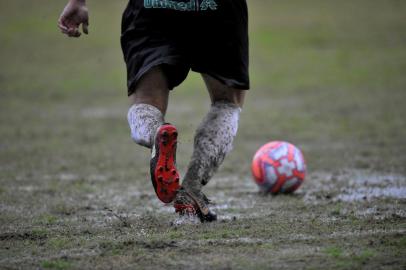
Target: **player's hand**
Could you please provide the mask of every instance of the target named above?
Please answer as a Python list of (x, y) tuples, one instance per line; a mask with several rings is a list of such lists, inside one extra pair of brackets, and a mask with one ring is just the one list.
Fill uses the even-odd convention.
[(88, 10), (84, 0), (71, 0), (66, 6), (63, 11), (58, 21), (58, 26), (62, 32), (70, 37), (79, 37), (81, 34), (79, 27), (82, 23), (82, 29), (83, 33), (88, 34)]

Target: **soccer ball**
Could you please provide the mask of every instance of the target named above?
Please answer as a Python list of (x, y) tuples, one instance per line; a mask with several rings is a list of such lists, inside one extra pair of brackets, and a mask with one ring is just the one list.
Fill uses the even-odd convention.
[(306, 170), (306, 164), (302, 152), (295, 146), (287, 142), (279, 141), (272, 141), (262, 146), (256, 153), (253, 159), (251, 168), (253, 177), (256, 183), (259, 187), (261, 191), (274, 194), (281, 193), (290, 193), (296, 190), (301, 185), (305, 178)]

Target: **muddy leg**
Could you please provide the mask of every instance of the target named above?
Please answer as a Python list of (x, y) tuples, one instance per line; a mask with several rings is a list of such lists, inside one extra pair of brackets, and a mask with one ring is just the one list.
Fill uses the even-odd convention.
[(137, 144), (150, 148), (152, 147), (155, 134), (157, 130), (164, 122), (164, 116), (167, 108), (169, 92), (167, 81), (162, 70), (158, 67), (152, 69), (146, 74), (144, 75), (136, 86), (134, 93), (129, 97), (132, 105), (129, 110), (127, 115), (128, 121), (131, 131), (131, 136)]
[(202, 186), (206, 185), (222, 163), (227, 154), (231, 151), (233, 140), (236, 135), (238, 127), (239, 116), (244, 99), (245, 91), (229, 88), (213, 78), (207, 75), (203, 75), (207, 87), (209, 92), (212, 103), (211, 108), (196, 131), (194, 141), (194, 151), (182, 184), (185, 189), (197, 192), (201, 190)]

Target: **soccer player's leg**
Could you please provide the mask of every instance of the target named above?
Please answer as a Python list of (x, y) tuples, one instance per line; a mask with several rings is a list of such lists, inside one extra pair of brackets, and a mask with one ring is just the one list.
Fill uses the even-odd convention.
[(150, 165), (151, 179), (156, 193), (159, 199), (166, 203), (172, 202), (179, 188), (179, 176), (176, 165), (177, 129), (172, 125), (164, 122), (164, 116), (168, 105), (169, 87), (164, 73), (160, 67), (155, 67), (142, 76), (129, 98), (132, 104), (128, 112), (128, 120), (133, 140), (138, 144), (152, 149), (152, 155)]
[(168, 103), (169, 91), (166, 78), (160, 67), (157, 67), (152, 69), (143, 76), (141, 78), (132, 91), (132, 93), (129, 97), (131, 104), (131, 106), (128, 112), (128, 120), (131, 131), (131, 138), (138, 144), (148, 148), (152, 148), (156, 131), (164, 122), (164, 115), (165, 115)]
[(177, 212), (195, 212), (200, 217), (202, 221), (212, 221), (216, 219), (215, 215), (208, 207), (208, 200), (201, 190), (203, 186), (207, 184), (222, 163), (227, 154), (231, 151), (234, 137), (236, 136), (238, 127), (239, 116), (244, 99), (245, 91), (228, 87), (212, 77), (208, 75), (203, 75), (203, 77), (209, 92), (212, 104), (209, 111), (197, 129), (195, 134), (194, 143), (194, 148), (191, 160), (189, 164), (182, 184), (182, 188), (175, 200), (175, 208)]

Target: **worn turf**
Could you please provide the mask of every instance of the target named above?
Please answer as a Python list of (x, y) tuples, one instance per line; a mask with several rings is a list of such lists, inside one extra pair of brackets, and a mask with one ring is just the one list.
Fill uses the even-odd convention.
[[(149, 152), (131, 142), (126, 121), (127, 104), (124, 66), (119, 44), (120, 16), (126, 1), (90, 1), (90, 35), (71, 40), (58, 33), (56, 21), (65, 1), (46, 1), (0, 0), (0, 269), (258, 269), (272, 268), (311, 269), (406, 269), (406, 2), (392, 0), (320, 1), (271, 1), (249, 0), (250, 14), (251, 68), (252, 89), (247, 96), (234, 149), (205, 191), (215, 201), (220, 220), (213, 224), (178, 224), (172, 207), (163, 205), (155, 196), (148, 174)], [(306, 181), (296, 194), (289, 196), (265, 196), (258, 194), (250, 175), (250, 161), (257, 148), (270, 140), (288, 140), (303, 149), (309, 170)], [(192, 151), (193, 132), (210, 104), (199, 75), (190, 74), (188, 80), (172, 93), (167, 119), (179, 128), (178, 166), (183, 173)]]

